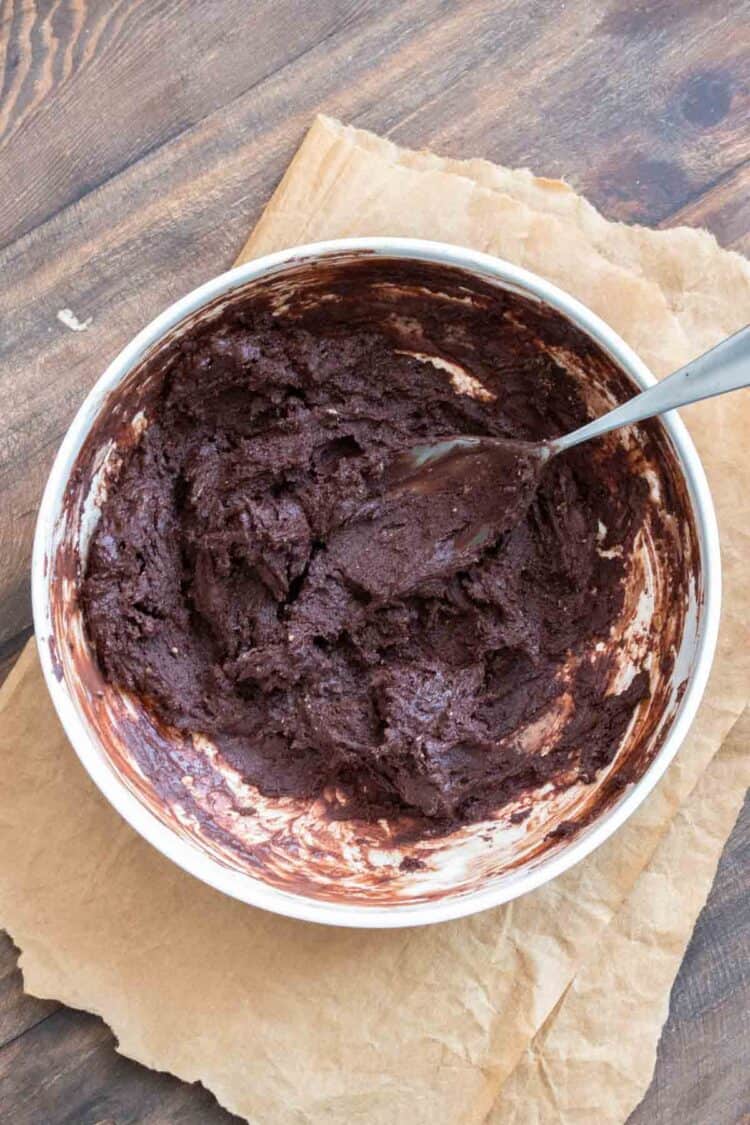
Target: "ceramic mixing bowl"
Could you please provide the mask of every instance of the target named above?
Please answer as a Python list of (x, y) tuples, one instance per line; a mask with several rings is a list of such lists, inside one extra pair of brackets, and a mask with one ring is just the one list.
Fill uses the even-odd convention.
[[(405, 293), (411, 319), (419, 322), (419, 309), (459, 300), (477, 319), (496, 302), (521, 326), (533, 322), (537, 346), (574, 374), (594, 412), (654, 382), (649, 370), (611, 328), (577, 301), (542, 279), (503, 261), (466, 249), (417, 240), (373, 238), (322, 243), (283, 251), (240, 266), (203, 285), (163, 312), (120, 353), (93, 387), (66, 434), (46, 486), (36, 531), (32, 581), (36, 636), (48, 690), (73, 747), (95, 784), (138, 833), (185, 870), (236, 899), (289, 916), (335, 925), (385, 927), (431, 923), (472, 913), (508, 901), (545, 883), (581, 860), (620, 827), (656, 785), (683, 743), (705, 687), (716, 642), (720, 597), (719, 544), (712, 502), (698, 455), (680, 419), (672, 416), (612, 435), (649, 482), (652, 513), (639, 535), (627, 577), (625, 607), (609, 641), (618, 652), (618, 683), (625, 686), (637, 667), (649, 667), (651, 697), (639, 707), (612, 762), (591, 783), (541, 789), (497, 810), (490, 818), (440, 834), (409, 834), (399, 823), (346, 821), (330, 816), (326, 800), (273, 799), (254, 791), (205, 738), (187, 738), (159, 723), (138, 700), (103, 681), (87, 639), (78, 596), (88, 543), (106, 492), (122, 458), (148, 424), (151, 403), (172, 351), (193, 328), (216, 316), (231, 303), (270, 294), (277, 317), (294, 317), (313, 307), (347, 319), (351, 271), (367, 260), (372, 311), (386, 331), (398, 332)], [(461, 381), (462, 373), (445, 369), (445, 377)], [(462, 390), (475, 394), (470, 377)]]

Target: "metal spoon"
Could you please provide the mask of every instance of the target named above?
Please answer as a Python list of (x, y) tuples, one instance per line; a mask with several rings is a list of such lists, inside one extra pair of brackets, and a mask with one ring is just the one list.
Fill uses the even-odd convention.
[[(561, 452), (610, 431), (699, 400), (750, 385), (750, 325), (653, 386), (578, 429), (549, 441), (535, 442), (461, 435), (398, 452), (382, 470), (385, 489), (377, 505), (371, 538), (364, 540), (363, 555), (371, 569), (381, 555), (390, 563), (386, 568), (396, 576), (392, 584), (400, 593), (431, 578), (470, 566), (482, 550), (520, 523), (534, 499), (544, 466)], [(408, 497), (419, 506), (405, 516), (404, 503)]]
[(514, 455), (525, 459), (533, 455), (545, 463), (554, 456), (593, 438), (599, 437), (613, 430), (698, 401), (750, 385), (750, 326), (747, 326), (699, 357), (680, 368), (666, 378), (600, 417), (563, 436), (542, 442), (462, 435), (402, 451), (389, 463), (386, 476), (390, 488), (407, 483), (423, 492), (437, 491), (437, 476), (442, 465), (453, 478), (462, 457), (475, 457), (479, 451), (493, 451), (507, 468)]

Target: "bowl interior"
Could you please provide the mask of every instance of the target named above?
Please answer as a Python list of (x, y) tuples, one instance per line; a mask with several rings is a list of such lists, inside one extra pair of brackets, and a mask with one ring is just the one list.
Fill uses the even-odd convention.
[(651, 697), (639, 707), (614, 759), (591, 783), (525, 793), (487, 819), (441, 835), (416, 834), (407, 823), (346, 821), (331, 815), (332, 801), (267, 798), (247, 784), (204, 737), (186, 738), (160, 724), (138, 700), (103, 681), (86, 636), (78, 595), (79, 580), (103, 499), (126, 454), (149, 423), (150, 411), (179, 342), (236, 303), (263, 302), (279, 317), (301, 322), (315, 331), (350, 325), (376, 326), (397, 347), (436, 364), (463, 394), (487, 394), (482, 378), (481, 327), (488, 316), (500, 316), (575, 377), (592, 411), (599, 413), (639, 388), (617, 359), (571, 318), (519, 283), (442, 263), (350, 250), (332, 254), (289, 257), (230, 287), (183, 318), (133, 362), (116, 361), (71, 428), (66, 455), (71, 471), (58, 472), (40, 529), (46, 592), (37, 622), (38, 637), (57, 679), (52, 692), (85, 765), (136, 826), (186, 867), (243, 898), (295, 914), (294, 901), (315, 901), (324, 911), (344, 904), (365, 916), (386, 910), (393, 916), (429, 904), (512, 897), (516, 889), (617, 809), (648, 771), (674, 723), (698, 658), (703, 621), (703, 566), (690, 483), (668, 428), (658, 420), (610, 435), (605, 441), (622, 449), (633, 470), (648, 479), (651, 501), (628, 568), (625, 606), (610, 641), (618, 649), (617, 684), (624, 687), (638, 667), (649, 668)]

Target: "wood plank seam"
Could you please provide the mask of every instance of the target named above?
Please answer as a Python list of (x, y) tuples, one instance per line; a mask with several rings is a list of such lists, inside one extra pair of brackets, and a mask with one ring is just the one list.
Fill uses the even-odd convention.
[(254, 81), (246, 88), (194, 120), (190, 124), (174, 130), (170, 134), (149, 146), (132, 160), (127, 161), (111, 173), (89, 185), (45, 218), (42, 222), (31, 227), (18, 236), (0, 242), (0, 252), (13, 249), (32, 233), (42, 231), (48, 223), (57, 219), (105, 186), (116, 181), (121, 175), (138, 167), (150, 157), (182, 138), (189, 136), (191, 132), (212, 119), (216, 115), (223, 115), (225, 111), (270, 80), (275, 80), (287, 70), (324, 45), (333, 38), (352, 26), (352, 21), (345, 20), (331, 29), (320, 39), (304, 48), (275, 70), (270, 71)]

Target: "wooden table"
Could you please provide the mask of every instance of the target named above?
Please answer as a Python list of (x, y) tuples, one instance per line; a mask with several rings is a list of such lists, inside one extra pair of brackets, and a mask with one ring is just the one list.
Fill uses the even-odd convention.
[[(455, 157), (476, 155), (567, 179), (610, 217), (660, 226), (685, 223), (709, 227), (723, 245), (750, 253), (750, 3), (727, 0), (421, 0), (344, 3), (316, 0), (0, 0), (0, 325), (3, 424), (0, 433), (0, 667), (6, 671), (30, 634), (29, 561), (36, 507), (53, 455), (72, 415), (104, 365), (137, 330), (176, 297), (228, 266), (294, 152), (315, 111), (322, 110), (411, 146), (426, 146)], [(630, 1125), (729, 1125), (750, 1120), (750, 808), (745, 805), (676, 983), (652, 1086)], [(149, 1122), (214, 1123), (234, 1121), (207, 1092), (118, 1057), (109, 1031), (98, 1018), (23, 995), (14, 948), (6, 937), (0, 945), (0, 1120), (19, 1125)]]

